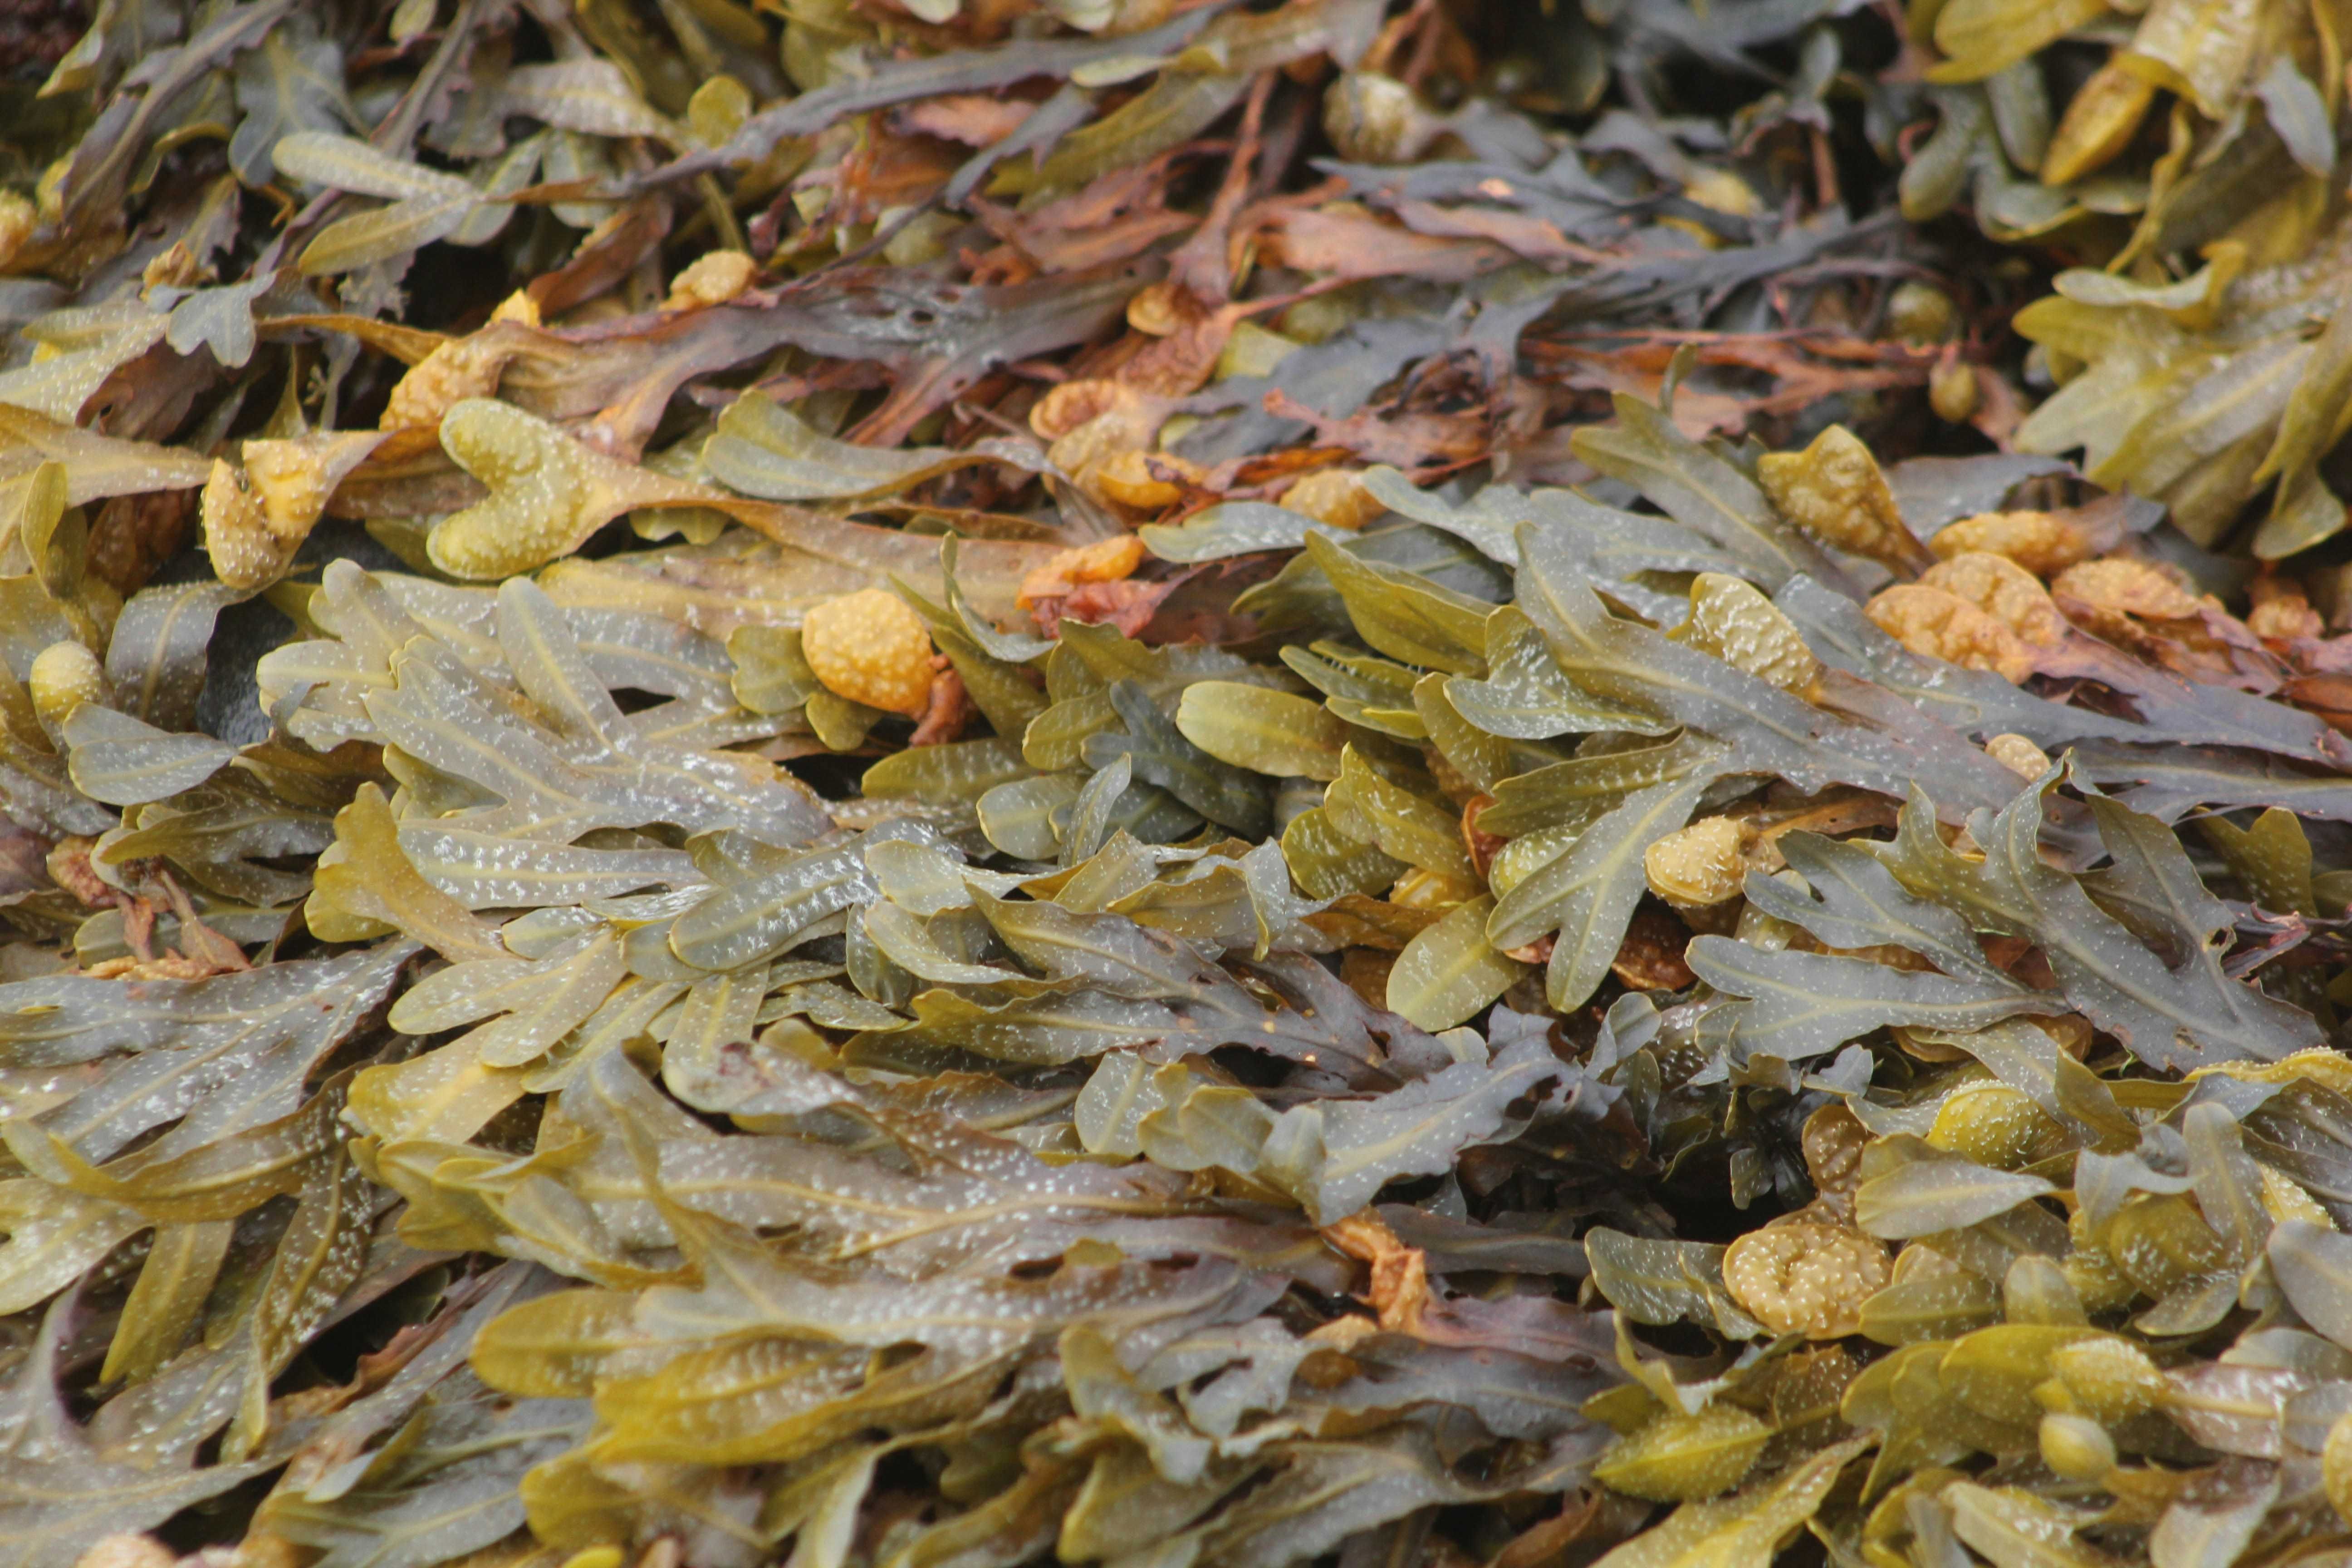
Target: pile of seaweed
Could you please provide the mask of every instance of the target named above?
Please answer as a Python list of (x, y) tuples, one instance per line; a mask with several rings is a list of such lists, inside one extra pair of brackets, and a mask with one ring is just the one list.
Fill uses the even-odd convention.
[(1971, 1568), (2340, 1566), (2352, 1553), (2352, 868), (2351, 253), (2340, 156), (2349, 13), (2333, 0), (12, 0), (0, 26), (0, 1568)]

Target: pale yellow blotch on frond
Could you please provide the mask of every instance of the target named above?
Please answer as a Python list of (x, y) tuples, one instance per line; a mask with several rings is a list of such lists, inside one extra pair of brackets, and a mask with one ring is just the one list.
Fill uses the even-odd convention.
[(1973, 551), (2003, 556), (2034, 575), (2048, 576), (2089, 558), (2113, 543), (2103, 531), (2087, 527), (2073, 519), (2036, 510), (1977, 513), (1948, 524), (1935, 534), (1928, 546), (1936, 555), (1948, 561)]
[(1782, 689), (1802, 697), (1821, 677), (1822, 666), (1793, 623), (1769, 599), (1746, 581), (1725, 574), (1704, 572), (1696, 578), (1690, 592), (1691, 616), (1671, 635)]
[(663, 305), (666, 310), (698, 309), (727, 302), (744, 292), (756, 279), (758, 265), (749, 254), (739, 250), (717, 250), (701, 255), (676, 276)]
[(2020, 734), (2011, 732), (1994, 735), (1986, 741), (1984, 749), (1990, 755), (2023, 779), (2037, 780), (2046, 773), (2051, 764), (2051, 760), (2043, 750), (2029, 738)]
[(838, 696), (887, 711), (919, 717), (928, 705), (932, 673), (932, 647), (927, 627), (915, 611), (896, 595), (882, 589), (866, 589), (817, 605), (807, 613), (802, 626), (802, 653), (819, 682)]
[(378, 432), (321, 432), (287, 438), (247, 441), (244, 446), (245, 470), (241, 476), (219, 459), (204, 490), (200, 508), (206, 549), (219, 580), (236, 589), (258, 590), (280, 579), (323, 512), (338, 484), (383, 441)]
[(1338, 468), (1323, 468), (1300, 478), (1281, 493), (1279, 505), (1330, 526), (1355, 531), (1383, 515), (1389, 510), (1370, 493), (1357, 471)]
[(442, 419), (439, 437), (451, 458), (490, 489), (486, 500), (441, 520), (427, 538), (427, 552), (435, 566), (458, 578), (494, 579), (526, 572), (571, 552), (604, 523), (638, 506), (718, 504), (738, 514), (749, 509), (713, 490), (656, 474), (586, 447), (552, 424), (501, 402), (478, 397), (457, 404)]
[(1866, 605), (1867, 617), (1912, 653), (1998, 674), (2013, 682), (2023, 680), (2035, 668), (2034, 653), (2012, 629), (1992, 615), (1949, 590), (1921, 584), (1899, 584), (1881, 592)]
[(1890, 488), (1867, 446), (1844, 427), (1832, 425), (1800, 452), (1767, 454), (1759, 461), (1757, 478), (1776, 508), (1798, 527), (1843, 550), (1873, 558), (1905, 574), (1916, 574), (1929, 560), (1927, 552), (1902, 520)]
[(1651, 889), (1677, 907), (1706, 907), (1724, 902), (1739, 894), (1748, 868), (1743, 850), (1747, 834), (1743, 824), (1728, 816), (1710, 816), (1656, 840), (1644, 853), (1644, 872)]
[(85, 703), (107, 701), (110, 688), (98, 657), (79, 641), (64, 640), (50, 645), (34, 658), (28, 670), (27, 686), (36, 714), (44, 730), (55, 738), (72, 711)]
[(1846, 1226), (1794, 1223), (1767, 1226), (1742, 1236), (1726, 1252), (1723, 1268), (1726, 1288), (1741, 1309), (1777, 1334), (1801, 1333), (1811, 1339), (1830, 1339), (1860, 1331), (1862, 1304), (1889, 1281), (1892, 1264), (1883, 1243)]
[(1024, 608), (1042, 600), (1065, 597), (1085, 584), (1118, 581), (1129, 577), (1142, 562), (1146, 549), (1138, 535), (1122, 533), (1060, 552), (1027, 574), (1021, 586), (1017, 602)]

